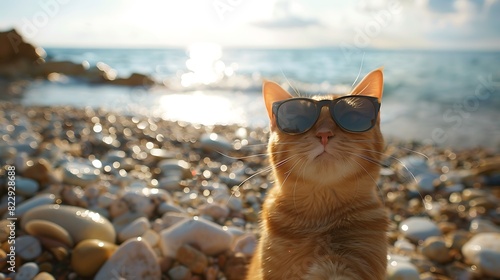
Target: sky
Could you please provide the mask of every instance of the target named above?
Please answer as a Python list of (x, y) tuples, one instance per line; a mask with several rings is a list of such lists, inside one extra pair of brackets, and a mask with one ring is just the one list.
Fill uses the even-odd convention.
[(443, 49), (500, 50), (500, 0), (357, 0), (351, 1), (329, 0), (171, 0), (3, 0), (0, 9), (0, 31), (15, 28), (30, 42), (46, 47), (55, 46), (82, 47), (185, 47), (194, 43), (205, 42), (215, 43), (225, 47), (266, 48), (308, 48), (337, 46), (349, 48), (416, 49)]

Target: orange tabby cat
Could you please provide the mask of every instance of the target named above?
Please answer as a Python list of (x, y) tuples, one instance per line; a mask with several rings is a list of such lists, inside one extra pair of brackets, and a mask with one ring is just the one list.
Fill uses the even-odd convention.
[(367, 75), (354, 89), (348, 97), (330, 96), (314, 96), (314, 100), (335, 100), (335, 102), (315, 109), (310, 100), (304, 100), (300, 103), (286, 102), (293, 97), (274, 82), (264, 82), (263, 93), (270, 120), (271, 132), (268, 151), (275, 178), (275, 185), (269, 192), (263, 206), (261, 238), (249, 268), (247, 279), (385, 279), (387, 248), (386, 232), (388, 227), (387, 215), (377, 195), (376, 182), (380, 168), (378, 164), (383, 150), (383, 138), (380, 131), (379, 108), (383, 90), (383, 69), (376, 69)]

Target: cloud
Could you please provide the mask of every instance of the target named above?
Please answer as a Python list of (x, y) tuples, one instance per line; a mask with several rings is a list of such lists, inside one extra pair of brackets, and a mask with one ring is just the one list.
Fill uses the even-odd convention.
[(451, 1), (429, 0), (422, 7), (421, 13), (418, 16), (425, 27), (422, 31), (425, 37), (433, 44), (456, 48), (498, 48), (496, 45), (500, 40), (500, 18), (497, 17), (500, 10), (500, 1), (496, 0), (457, 0)]
[(433, 12), (438, 13), (451, 13), (455, 12), (455, 8), (454, 3), (453, 1), (430, 0), (428, 3), (428, 9)]
[(253, 25), (258, 27), (265, 28), (275, 29), (294, 28), (299, 28), (313, 26), (322, 26), (321, 22), (313, 18), (305, 17), (298, 14), (303, 10), (295, 1), (279, 0), (274, 4), (273, 14), (273, 18), (269, 20), (264, 20), (252, 23)]

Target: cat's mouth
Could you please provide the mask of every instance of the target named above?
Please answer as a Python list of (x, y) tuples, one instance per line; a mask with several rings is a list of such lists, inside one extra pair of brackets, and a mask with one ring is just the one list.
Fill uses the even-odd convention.
[(317, 154), (314, 158), (317, 159), (326, 159), (331, 157), (334, 156), (327, 151), (328, 150), (323, 149), (322, 151)]

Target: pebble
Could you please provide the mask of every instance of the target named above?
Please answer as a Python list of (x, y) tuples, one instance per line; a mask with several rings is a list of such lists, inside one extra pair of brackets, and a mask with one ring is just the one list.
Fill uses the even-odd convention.
[[(230, 233), (222, 229), (222, 227), (214, 223), (200, 219), (199, 220), (192, 219), (188, 220), (184, 220), (160, 232), (160, 247), (164, 256), (171, 257), (175, 257), (178, 249), (185, 244), (190, 244), (197, 247), (204, 253), (208, 255), (214, 255), (230, 249), (233, 237)], [(210, 236), (210, 242), (207, 242), (207, 236)]]
[(44, 220), (35, 219), (31, 220), (25, 224), (24, 228), (26, 232), (33, 236), (41, 236), (53, 239), (62, 243), (71, 248), (73, 247), (74, 243), (72, 238), (67, 230), (56, 224), (52, 222)]
[(39, 219), (48, 221), (56, 224), (65, 229), (70, 235), (75, 243), (79, 242), (86, 239), (99, 239), (104, 241), (113, 242), (115, 241), (116, 235), (115, 231), (111, 223), (105, 218), (99, 214), (83, 208), (73, 206), (61, 205), (53, 205), (44, 205), (33, 208), (24, 214), (23, 218), (21, 221), (21, 226), (24, 230), (27, 223), (32, 220)]
[(151, 227), (150, 223), (148, 219), (144, 217), (140, 217), (131, 223), (126, 226), (119, 232), (118, 237), (119, 242), (123, 242), (129, 239), (134, 237), (138, 237), (144, 234)]
[(465, 188), (466, 187), (462, 184), (453, 184), (455, 185), (447, 186), (444, 189), (444, 191), (445, 193), (450, 194), (456, 192), (462, 192)]
[(224, 137), (215, 133), (211, 133), (209, 134), (205, 134), (200, 137), (200, 145), (202, 149), (211, 152), (226, 152), (226, 153), (233, 150), (233, 147), (231, 143)]
[(439, 175), (432, 173), (422, 173), (415, 177), (415, 181), (414, 188), (422, 194), (431, 193), (435, 190), (436, 181), (439, 177)]
[(16, 194), (29, 197), (34, 195), (38, 191), (39, 187), (37, 182), (35, 180), (17, 176), (15, 181), (16, 183)]
[(460, 250), (466, 242), (470, 239), (469, 232), (468, 232), (464, 230), (458, 230), (446, 236), (446, 241), (447, 247), (451, 249)]
[(33, 260), (40, 256), (42, 252), (42, 249), (40, 241), (36, 238), (29, 235), (23, 235), (25, 236), (20, 236), (16, 238), (15, 242), (16, 254), (24, 260), (29, 260), (27, 261)]
[(117, 196), (113, 194), (108, 193), (104, 193), (104, 194), (98, 196), (97, 201), (97, 205), (102, 208), (106, 208), (110, 207), (113, 202), (117, 199)]
[(127, 203), (129, 211), (138, 213), (143, 214), (148, 217), (150, 217), (154, 211), (155, 205), (151, 203), (151, 199), (149, 197), (148, 193), (145, 193), (141, 191), (129, 191), (124, 194), (121, 199)]
[(1, 271), (6, 267), (8, 258), (7, 259), (7, 254), (4, 250), (0, 249), (0, 271)]
[(414, 242), (422, 241), (431, 236), (440, 236), (441, 233), (436, 223), (427, 218), (419, 217), (410, 217), (400, 223), (399, 229), (402, 235)]
[[(40, 194), (26, 200), (19, 204), (16, 208), (16, 216), (20, 218), (28, 211), (31, 209), (41, 205), (49, 204), (53, 204), (54, 203), (56, 198), (54, 194)], [(7, 212), (4, 216), (6, 218), (7, 216)]]
[(191, 176), (190, 165), (189, 163), (183, 160), (171, 159), (164, 159), (158, 163), (158, 167), (161, 171), (162, 176), (165, 177), (173, 176), (176, 177), (175, 175), (178, 174), (182, 176), (181, 178), (183, 179), (188, 178)]
[(52, 275), (47, 272), (40, 272), (40, 273), (36, 275), (33, 279), (34, 280), (55, 280), (55, 279)]
[(228, 206), (211, 203), (212, 204), (207, 204), (201, 205), (198, 209), (202, 215), (207, 215), (212, 217), (213, 219), (218, 220), (222, 219), (223, 220), (227, 218), (229, 214), (229, 210)]
[(451, 256), (449, 250), (446, 245), (445, 241), (442, 237), (432, 236), (425, 240), (422, 246), (422, 252), (424, 256), (433, 261), (440, 263), (445, 263), (451, 261)]
[(67, 204), (84, 208), (88, 208), (88, 203), (87, 198), (84, 191), (78, 186), (65, 186), (61, 192), (61, 196), (62, 198)]
[(26, 167), (26, 168), (23, 172), (23, 176), (27, 178), (35, 180), (42, 187), (49, 183), (50, 179), (50, 175), (52, 171), (52, 169), (48, 161), (42, 158), (33, 163), (33, 165)]
[(173, 280), (190, 280), (192, 276), (191, 271), (186, 267), (181, 265), (171, 268), (168, 272), (168, 276)]
[(400, 238), (402, 239), (398, 239), (394, 244), (395, 249), (401, 253), (410, 253), (415, 251), (416, 246), (412, 243), (407, 240), (408, 239)]
[(14, 278), (17, 280), (31, 280), (38, 274), (39, 270), (39, 268), (37, 264), (33, 262), (29, 262), (24, 264), (19, 268), (19, 270)]
[(14, 229), (13, 224), (16, 224), (11, 221), (6, 219), (4, 219), (0, 221), (0, 243), (2, 243), (8, 240), (8, 236), (9, 237), (11, 232), (11, 228)]
[(420, 280), (418, 269), (408, 260), (410, 259), (403, 256), (393, 255), (389, 255), (388, 258), (387, 274), (386, 279), (389, 280)]
[(400, 159), (398, 164), (396, 167), (399, 172), (398, 173), (406, 180), (413, 180), (413, 178), (423, 173), (429, 173), (429, 167), (426, 159), (420, 156), (409, 156)]
[(113, 255), (105, 263), (99, 270), (94, 279), (97, 280), (104, 280), (120, 278), (127, 279), (135, 279), (154, 280), (161, 279), (161, 271), (159, 263), (155, 254), (151, 247), (145, 242), (138, 239), (131, 239), (120, 245)]
[(465, 201), (470, 201), (476, 198), (487, 197), (488, 197), (489, 194), (484, 190), (480, 189), (465, 189), (462, 193), (462, 199)]
[(240, 198), (233, 196), (231, 196), (227, 201), (227, 206), (233, 211), (238, 213), (242, 211), (243, 207), (243, 204)]
[(500, 233), (500, 227), (488, 220), (486, 220), (477, 218), (472, 220), (469, 228), (471, 233), (476, 233), (493, 232)]
[(181, 213), (185, 213), (185, 210), (180, 207), (167, 202), (162, 202), (158, 207), (157, 211), (161, 214), (165, 214), (171, 212)]
[(116, 232), (120, 232), (131, 223), (137, 219), (143, 217), (144, 217), (144, 215), (140, 213), (136, 213), (128, 212), (124, 214), (117, 217), (113, 219), (113, 228), (114, 226)]
[(181, 188), (180, 181), (182, 180), (182, 176), (181, 175), (173, 174), (169, 174), (168, 177), (163, 177), (159, 180), (158, 187), (165, 190), (169, 191), (173, 191), (180, 190)]
[(167, 228), (172, 226), (184, 220), (188, 220), (190, 217), (186, 213), (168, 212), (164, 214), (163, 213), (162, 219), (163, 225), (162, 223), (163, 228)]
[(109, 213), (111, 218), (115, 218), (120, 216), (124, 214), (129, 212), (129, 207), (126, 201), (125, 201), (121, 199), (114, 199), (109, 206)]
[(91, 277), (95, 275), (103, 265), (113, 254), (117, 249), (118, 246), (112, 243), (96, 239), (86, 239), (77, 244), (77, 245), (73, 250), (71, 257), (71, 267), (79, 276), (84, 277)]
[(246, 235), (238, 237), (235, 241), (232, 250), (235, 253), (240, 253), (246, 256), (247, 257), (252, 257), (254, 253), (257, 246), (257, 241), (256, 237), (252, 234), (246, 234)]
[(248, 262), (245, 256), (241, 254), (235, 254), (229, 256), (223, 267), (224, 275), (229, 279), (241, 280), (245, 279), (245, 275), (247, 271), (247, 262)]
[(468, 263), (476, 265), (480, 272), (487, 276), (496, 277), (500, 277), (500, 233), (488, 233), (478, 233), (462, 246), (462, 253)]
[(161, 160), (164, 159), (170, 159), (175, 158), (176, 154), (176, 153), (163, 149), (154, 148), (149, 151), (150, 155), (157, 159)]
[(97, 181), (99, 178), (100, 171), (94, 167), (91, 163), (84, 159), (72, 161), (66, 163), (62, 165), (63, 171), (63, 181), (67, 184), (80, 186), (84, 187), (93, 183)]
[(151, 229), (148, 229), (141, 237), (144, 241), (148, 243), (152, 248), (155, 248), (159, 243), (160, 238), (159, 234), (155, 231)]
[(124, 151), (118, 150), (110, 150), (104, 155), (101, 161), (102, 163), (102, 165), (113, 165), (113, 163), (117, 162), (121, 164), (126, 158), (126, 154)]
[(208, 265), (208, 260), (206, 256), (198, 250), (187, 244), (181, 246), (178, 250), (176, 255), (176, 259), (183, 265), (187, 267), (190, 271), (196, 274), (201, 274), (207, 269)]

